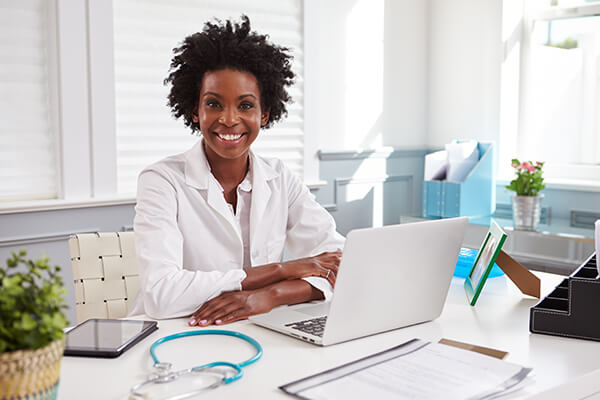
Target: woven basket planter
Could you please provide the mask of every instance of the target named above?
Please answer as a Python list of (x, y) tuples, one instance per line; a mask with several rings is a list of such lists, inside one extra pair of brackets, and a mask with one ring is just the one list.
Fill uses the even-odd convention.
[(21, 400), (45, 400), (56, 399), (58, 390), (58, 383), (60, 372), (60, 362), (62, 358), (64, 349), (64, 342), (62, 339), (53, 342), (46, 346), (36, 350), (22, 350), (0, 354), (0, 399)]

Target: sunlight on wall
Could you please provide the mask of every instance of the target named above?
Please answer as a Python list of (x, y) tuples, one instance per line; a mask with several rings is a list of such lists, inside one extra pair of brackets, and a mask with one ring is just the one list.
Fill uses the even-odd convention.
[(372, 148), (382, 145), (382, 139), (380, 118), (383, 106), (383, 72), (384, 0), (357, 0), (346, 21), (346, 72), (345, 125), (347, 130), (345, 138), (347, 148)]
[(384, 181), (387, 176), (386, 171), (387, 159), (380, 156), (365, 159), (353, 175), (351, 181), (346, 186), (346, 202), (357, 202), (359, 201), (372, 202), (372, 227), (383, 226), (384, 185)]
[(379, 158), (369, 158), (365, 159), (354, 173), (352, 178), (355, 183), (349, 185), (346, 194), (346, 201), (353, 201), (360, 200), (367, 196), (372, 187), (371, 186), (367, 187), (362, 183), (374, 177), (385, 177), (386, 162), (385, 158), (377, 157)]
[(512, 176), (513, 172), (510, 166), (510, 160), (517, 156), (517, 152), (519, 121), (519, 78), (521, 41), (523, 25), (523, 1), (503, 1), (502, 40), (504, 51), (501, 69), (500, 127), (500, 131), (498, 147), (498, 176), (506, 179)]
[[(360, 149), (381, 147), (383, 143), (381, 117), (383, 109), (384, 30), (384, 0), (357, 0), (346, 21), (346, 77), (345, 144), (347, 148)], [(383, 222), (383, 182), (378, 182), (372, 177), (386, 177), (386, 163), (384, 158), (378, 159), (365, 159), (346, 186), (346, 202), (363, 201), (372, 203), (373, 226), (381, 226)]]

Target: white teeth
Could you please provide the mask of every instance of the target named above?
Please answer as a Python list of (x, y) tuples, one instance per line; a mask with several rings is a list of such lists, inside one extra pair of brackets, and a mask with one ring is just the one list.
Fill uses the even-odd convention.
[(219, 135), (219, 136), (221, 139), (229, 141), (233, 141), (237, 140), (242, 137), (242, 134), (237, 134), (239, 135)]

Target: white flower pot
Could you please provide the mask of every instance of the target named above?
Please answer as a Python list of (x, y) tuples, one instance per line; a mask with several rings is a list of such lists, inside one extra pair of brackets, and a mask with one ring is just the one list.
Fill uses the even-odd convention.
[(540, 220), (541, 210), (541, 201), (543, 197), (543, 193), (536, 196), (524, 196), (514, 195), (512, 196), (513, 216), (514, 230), (522, 230), (535, 231)]

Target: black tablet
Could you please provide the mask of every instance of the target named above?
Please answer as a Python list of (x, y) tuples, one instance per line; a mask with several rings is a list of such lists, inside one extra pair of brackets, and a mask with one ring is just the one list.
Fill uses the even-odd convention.
[(64, 353), (65, 356), (75, 356), (94, 357), (113, 358), (118, 356), (148, 335), (158, 329), (157, 321), (125, 320), (103, 319), (89, 319), (69, 331), (66, 335), (66, 345)]

